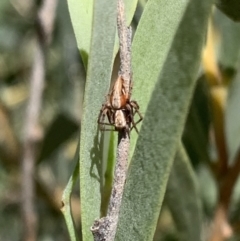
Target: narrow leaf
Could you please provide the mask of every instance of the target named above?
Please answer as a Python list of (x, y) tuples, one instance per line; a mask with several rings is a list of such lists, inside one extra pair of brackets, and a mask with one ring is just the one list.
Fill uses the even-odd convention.
[(63, 113), (59, 113), (53, 121), (49, 127), (44, 137), (41, 149), (37, 163), (38, 163), (47, 158), (62, 144), (69, 139), (72, 135), (78, 131), (79, 131), (79, 127), (77, 123), (75, 121), (68, 117)]
[(84, 105), (81, 129), (80, 144), (80, 184), (82, 228), (83, 240), (88, 241), (93, 240), (92, 233), (89, 231), (95, 219), (100, 217), (100, 204), (101, 200), (100, 185), (102, 183), (101, 166), (101, 151), (99, 145), (99, 133), (97, 130), (97, 120), (99, 111), (106, 95), (111, 76), (113, 51), (115, 38), (116, 26), (116, 1), (110, 1), (105, 0), (101, 1), (95, 1), (94, 6), (92, 32), (92, 38), (88, 65), (87, 78), (84, 97)]
[[(185, 10), (187, 3), (177, 3), (174, 1), (152, 0), (153, 1), (148, 1), (145, 7), (136, 32), (134, 38), (132, 46), (132, 57), (133, 79), (134, 84), (133, 89), (133, 97), (138, 103), (140, 107), (140, 111), (144, 114), (147, 108), (152, 92), (157, 81), (160, 70), (163, 68), (164, 62), (171, 46), (175, 34), (179, 26), (180, 20)], [(131, 132), (131, 154), (132, 156), (138, 136), (135, 132)], [(169, 12), (172, 15), (168, 15)]]
[(183, 134), (182, 140), (186, 150), (194, 166), (196, 166), (203, 161), (209, 164), (210, 160), (209, 155), (209, 141), (208, 143), (209, 135), (209, 131), (211, 118), (209, 104), (209, 93), (207, 83), (205, 77), (206, 76), (202, 76), (198, 79), (197, 83), (192, 101), (188, 115)]
[[(206, 34), (207, 21), (211, 7), (211, 1), (207, 0), (200, 1), (196, 0), (182, 1), (178, 2), (169, 0), (152, 0), (147, 3), (136, 34), (135, 45), (132, 51), (138, 51), (142, 58), (133, 58), (134, 68), (135, 80), (141, 82), (142, 88), (135, 89), (139, 96), (149, 96), (152, 90), (153, 91), (145, 114), (143, 123), (133, 158), (129, 168), (128, 178), (126, 183), (120, 216), (116, 240), (152, 240), (156, 226), (169, 174), (182, 132), (195, 84), (200, 61), (201, 54)], [(141, 99), (139, 102), (141, 108), (144, 101), (148, 102), (148, 99)], [(140, 72), (144, 77), (136, 79), (136, 75), (140, 76)], [(154, 89), (152, 81), (156, 84)], [(137, 44), (137, 34), (139, 39)], [(165, 22), (164, 26), (161, 21)]]
[(76, 163), (76, 165), (73, 172), (63, 193), (62, 200), (63, 207), (61, 208), (62, 214), (63, 212), (64, 217), (67, 227), (71, 241), (78, 241), (79, 239), (75, 232), (74, 223), (72, 216), (71, 209), (71, 194), (75, 184), (79, 176), (79, 159), (78, 161), (79, 154), (78, 156), (79, 148), (79, 142), (78, 144), (77, 151), (74, 159), (74, 163)]
[(239, 72), (232, 82), (229, 88), (227, 100), (227, 104), (226, 111), (225, 119), (226, 135), (227, 143), (229, 158), (229, 163), (232, 165), (239, 149), (240, 145), (240, 114), (239, 109), (240, 95), (240, 72)]
[[(68, 5), (71, 18), (75, 35), (76, 37), (77, 43), (86, 70), (88, 61), (88, 57), (90, 50), (91, 41), (92, 35), (92, 31), (93, 11), (93, 7), (94, 1), (92, 0), (68, 0)], [(126, 17), (127, 25), (130, 25), (136, 8), (137, 2), (137, 0), (133, 0), (131, 1), (125, 0)], [(115, 55), (117, 51), (117, 47), (115, 47), (115, 51), (114, 55)]]
[(179, 232), (179, 240), (186, 241), (201, 241), (202, 224), (202, 220), (201, 199), (198, 188), (195, 173), (194, 173), (187, 155), (185, 151), (184, 146), (180, 145), (176, 154), (173, 165), (170, 175), (168, 183), (167, 188), (165, 199), (168, 206), (171, 212), (177, 228)]
[[(109, 137), (106, 141), (106, 137), (105, 140), (105, 141), (107, 148), (107, 153), (105, 149), (104, 153), (108, 155), (106, 156), (108, 157), (102, 159), (107, 161), (104, 163), (103, 164), (104, 185), (102, 188), (102, 205), (101, 210), (102, 216), (106, 216), (107, 212), (108, 205), (112, 187), (114, 167), (115, 163), (115, 159), (116, 145), (117, 141), (116, 140), (116, 136), (114, 132), (111, 132)], [(106, 133), (107, 132), (103, 133), (106, 134)], [(106, 166), (104, 166), (105, 163)]]
[(71, 197), (72, 191), (76, 182), (79, 177), (79, 153), (80, 143), (78, 140), (78, 143), (74, 158), (73, 162), (75, 166), (75, 167), (71, 176), (69, 179), (69, 180), (66, 187), (63, 192), (62, 199), (62, 206), (61, 210), (64, 216), (64, 218), (66, 223), (70, 238), (71, 241), (78, 241), (79, 239), (75, 232), (74, 223), (71, 210)]
[(220, 10), (233, 20), (236, 21), (240, 21), (240, 14), (239, 16), (240, 8), (240, 4), (239, 0), (217, 0), (216, 5)]
[[(94, 219), (100, 217), (100, 188), (101, 166), (101, 151), (98, 145), (99, 141), (99, 134), (96, 135), (97, 129), (97, 116), (106, 95), (110, 80), (113, 57), (117, 53), (115, 28), (116, 20), (116, 1), (104, 1), (68, 0), (69, 10), (79, 50), (86, 69), (88, 65), (87, 80), (84, 101), (84, 108), (81, 139), (80, 164), (81, 176), (80, 181), (81, 197), (83, 240), (92, 240), (90, 229)], [(129, 1), (126, 0), (126, 14), (127, 24), (130, 24), (136, 8), (137, 0)], [(115, 51), (113, 51), (113, 44), (115, 41)]]
[(78, 46), (85, 68), (86, 70), (88, 61), (88, 57), (90, 50), (91, 39), (92, 29), (93, 7), (93, 0), (68, 0), (68, 5), (71, 19)]
[(218, 10), (216, 10), (214, 14), (214, 24), (218, 32), (219, 37), (218, 60), (219, 63), (224, 70), (231, 70), (231, 72), (236, 71), (239, 65), (240, 61), (240, 41), (238, 41), (240, 38), (240, 23), (236, 23), (234, 22)]

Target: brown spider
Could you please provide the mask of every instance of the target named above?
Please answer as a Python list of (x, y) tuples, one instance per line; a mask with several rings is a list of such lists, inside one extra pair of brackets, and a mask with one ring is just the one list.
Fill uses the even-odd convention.
[[(100, 124), (100, 130), (113, 130), (111, 129), (105, 129), (105, 125), (115, 126), (115, 131), (124, 130), (128, 132), (134, 128), (138, 134), (139, 133), (136, 125), (142, 121), (143, 117), (139, 111), (139, 107), (136, 101), (130, 99), (131, 93), (126, 91), (126, 88), (124, 87), (123, 80), (120, 75), (114, 84), (112, 89), (107, 98), (106, 103), (102, 107), (98, 119), (98, 124)], [(134, 117), (137, 112), (139, 119), (136, 123), (134, 120)], [(104, 122), (107, 115), (108, 122)]]

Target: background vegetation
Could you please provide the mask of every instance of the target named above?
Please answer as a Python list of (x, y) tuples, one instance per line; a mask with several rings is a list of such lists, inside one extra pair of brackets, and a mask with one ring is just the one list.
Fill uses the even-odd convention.
[[(214, 8), (210, 0), (192, 1), (139, 0), (135, 1), (125, 1), (127, 24), (133, 27), (132, 63), (134, 84), (133, 97), (139, 104), (144, 117), (140, 134), (131, 133), (131, 159), (116, 240), (207, 240), (212, 241), (239, 240), (239, 205), (240, 197), (238, 177), (240, 170), (240, 115), (239, 109), (240, 87), (240, 47), (239, 2), (219, 0)], [(0, 0), (0, 149), (0, 240), (57, 240), (92, 240), (90, 227), (95, 219), (105, 214), (112, 183), (116, 144), (116, 133), (102, 133), (97, 130), (97, 116), (110, 86), (110, 80), (116, 79), (119, 62), (115, 23), (116, 15), (116, 2), (102, 1), (98, 3), (88, 0), (49, 1), (53, 11), (44, 16), (48, 0), (34, 1)], [(44, 80), (44, 90), (38, 89), (40, 104), (35, 106), (37, 110), (36, 121), (29, 137), (27, 132), (33, 80), (36, 76)], [(71, 206), (76, 232), (70, 229), (70, 237), (61, 211), (63, 190), (65, 190), (63, 211), (70, 228), (69, 195), (72, 191)], [(33, 165), (25, 165), (30, 142)], [(78, 162), (80, 166), (80, 188), (76, 181), (78, 174)], [(67, 189), (65, 187), (74, 169), (74, 173)], [(77, 149), (80, 132), (80, 144)], [(36, 72), (38, 66), (42, 71)]]

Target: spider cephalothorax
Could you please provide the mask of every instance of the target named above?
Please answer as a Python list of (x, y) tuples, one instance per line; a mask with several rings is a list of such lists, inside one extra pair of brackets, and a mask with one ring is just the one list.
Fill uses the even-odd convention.
[[(123, 130), (129, 131), (133, 128), (138, 132), (136, 125), (142, 120), (142, 116), (139, 111), (139, 107), (136, 101), (130, 100), (131, 94), (124, 86), (124, 82), (121, 76), (119, 76), (112, 88), (107, 98), (107, 101), (103, 105), (100, 111), (98, 121), (101, 130), (113, 130), (111, 129), (105, 129), (105, 125), (114, 126), (116, 131)], [(135, 124), (134, 117), (136, 113), (139, 115), (139, 119)], [(108, 122), (105, 121), (106, 115), (108, 119)]]

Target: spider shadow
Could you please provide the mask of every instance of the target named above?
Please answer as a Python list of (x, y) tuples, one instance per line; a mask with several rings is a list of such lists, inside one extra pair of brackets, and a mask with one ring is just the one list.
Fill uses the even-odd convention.
[(96, 179), (100, 184), (100, 191), (102, 190), (103, 184), (104, 183), (102, 171), (102, 164), (104, 137), (105, 136), (101, 134), (101, 132), (98, 126), (97, 132), (94, 138), (94, 144), (90, 152), (91, 164), (91, 166), (89, 172), (90, 176)]

